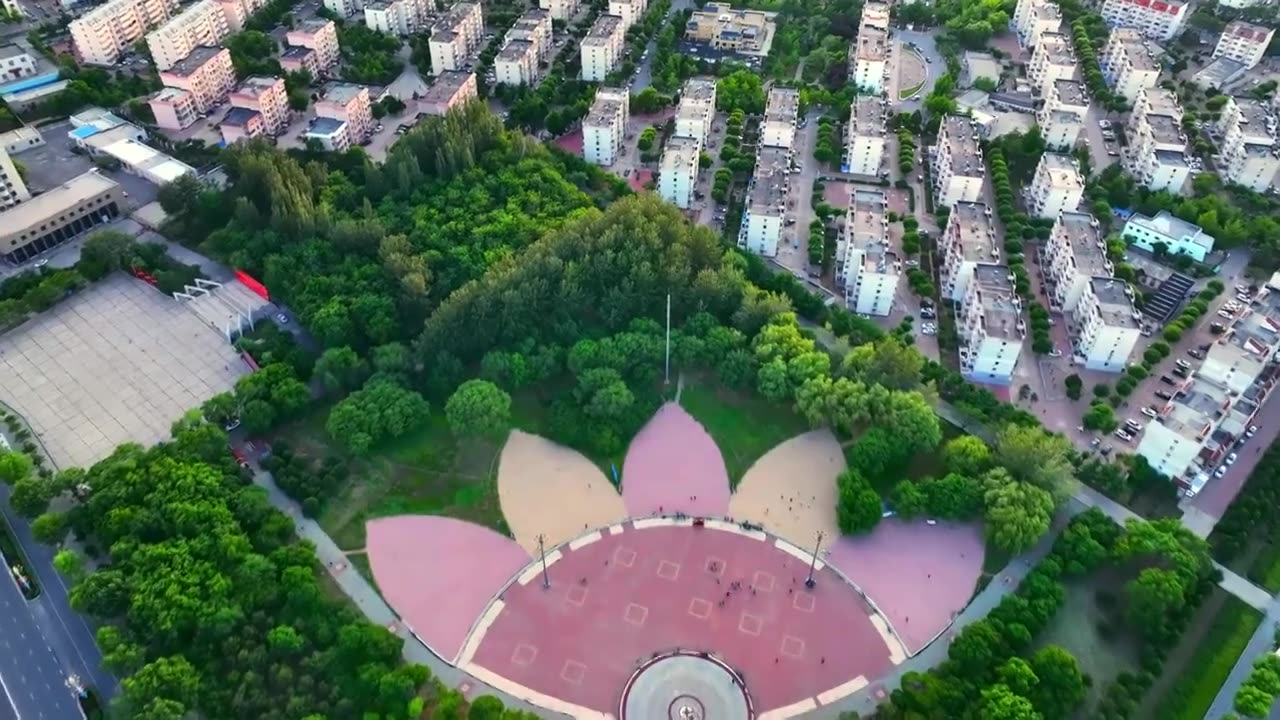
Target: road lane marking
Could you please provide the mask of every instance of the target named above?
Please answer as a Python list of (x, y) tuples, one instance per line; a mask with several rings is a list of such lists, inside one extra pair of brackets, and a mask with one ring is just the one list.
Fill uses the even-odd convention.
[(21, 720), (21, 715), (3, 677), (3, 674), (0, 674), (0, 689), (2, 689), (9, 703), (13, 709), (17, 720)]

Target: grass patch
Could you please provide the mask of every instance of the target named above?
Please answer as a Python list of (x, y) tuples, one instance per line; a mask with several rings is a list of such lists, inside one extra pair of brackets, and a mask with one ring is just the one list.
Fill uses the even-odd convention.
[(1064, 602), (1036, 643), (1036, 649), (1050, 645), (1057, 645), (1069, 651), (1078, 661), (1081, 671), (1093, 679), (1085, 707), (1092, 707), (1098, 702), (1110, 681), (1123, 672), (1132, 672), (1139, 664), (1136, 640), (1128, 633), (1121, 631), (1117, 622), (1108, 622), (1108, 614), (1115, 615), (1115, 608), (1109, 610), (1098, 602), (1098, 591), (1119, 586), (1119, 579), (1114, 570), (1100, 570), (1083, 579), (1070, 581), (1064, 584), (1065, 594)]
[[(1180, 645), (1191, 643), (1189, 652), (1174, 652), (1165, 667), (1164, 693), (1159, 698), (1151, 698), (1156, 709), (1154, 717), (1160, 720), (1201, 720), (1207, 711), (1262, 620), (1262, 614), (1242, 601), (1216, 587), (1213, 593), (1225, 596), (1218, 604), (1211, 595), (1201, 611), (1207, 617), (1193, 619), (1191, 628), (1184, 635)], [(1201, 632), (1194, 632), (1194, 626), (1201, 623), (1208, 627)], [(1182, 663), (1173, 662), (1181, 654)]]
[(911, 87), (899, 90), (898, 95), (900, 100), (905, 100), (911, 97), (917, 93), (923, 88), (927, 81), (927, 77), (926, 79)]
[(734, 488), (754, 462), (782, 442), (811, 429), (805, 420), (788, 407), (763, 399), (752, 392), (729, 389), (712, 382), (704, 383), (701, 378), (686, 375), (680, 405), (705, 428), (719, 447), (725, 461), (731, 484)]
[(1249, 565), (1246, 575), (1249, 579), (1262, 586), (1272, 593), (1280, 592), (1280, 543), (1271, 543), (1264, 546)]

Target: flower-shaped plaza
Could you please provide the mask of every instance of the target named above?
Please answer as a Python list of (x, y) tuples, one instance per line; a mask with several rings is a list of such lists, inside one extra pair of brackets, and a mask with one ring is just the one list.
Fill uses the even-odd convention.
[[(621, 470), (621, 494), (598, 467), (580, 454), (536, 436), (514, 431), (501, 451), (497, 494), (513, 539), (479, 526), (443, 516), (398, 516), (369, 521), (367, 549), (376, 583), (406, 624), (438, 655), (497, 688), (574, 717), (638, 717), (666, 694), (716, 683), (740, 683), (753, 714), (783, 718), (831, 703), (859, 690), (937, 638), (972, 596), (983, 562), (982, 536), (976, 526), (885, 521), (867, 537), (840, 537), (836, 521), (836, 476), (846, 467), (840, 445), (830, 431), (812, 431), (783, 442), (757, 461), (733, 491), (719, 449), (702, 426), (676, 403), (665, 404), (633, 440)], [(685, 703), (712, 702), (710, 696), (690, 690)], [(826, 539), (816, 560), (811, 553), (819, 531)]]

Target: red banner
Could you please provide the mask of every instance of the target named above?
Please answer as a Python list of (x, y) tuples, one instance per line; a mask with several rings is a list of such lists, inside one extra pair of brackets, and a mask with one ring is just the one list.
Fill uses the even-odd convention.
[(242, 270), (237, 269), (234, 276), (243, 284), (256, 294), (266, 300), (270, 301), (269, 293), (264, 285)]

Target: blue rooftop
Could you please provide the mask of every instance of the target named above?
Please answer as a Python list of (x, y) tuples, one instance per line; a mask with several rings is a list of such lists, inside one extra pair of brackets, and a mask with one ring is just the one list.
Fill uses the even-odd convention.
[(0, 92), (8, 94), (21, 92), (51, 84), (58, 81), (61, 74), (57, 71), (54, 72), (42, 74), (16, 81), (11, 83), (0, 85)]
[(97, 127), (86, 125), (70, 131), (70, 135), (81, 140), (85, 139), (96, 134), (101, 131)]
[(334, 118), (324, 117), (317, 117), (311, 123), (307, 131), (309, 135), (313, 134), (319, 136), (330, 136), (340, 131), (346, 122)]

